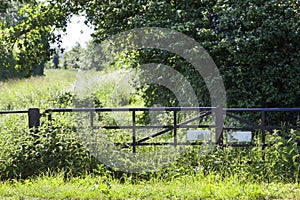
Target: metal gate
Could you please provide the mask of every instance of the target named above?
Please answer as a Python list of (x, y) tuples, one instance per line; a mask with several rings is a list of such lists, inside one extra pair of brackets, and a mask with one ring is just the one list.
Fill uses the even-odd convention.
[[(296, 116), (300, 116), (300, 108), (232, 108), (210, 107), (153, 107), (151, 108), (64, 108), (48, 109), (41, 113), (39, 108), (30, 108), (29, 110), (9, 111), (0, 111), (0, 115), (15, 114), (28, 114), (28, 128), (34, 128), (37, 132), (40, 125), (41, 117), (47, 116), (47, 120), (54, 120), (57, 113), (85, 113), (89, 115), (89, 126), (94, 129), (118, 130), (131, 130), (131, 141), (127, 141), (123, 143), (115, 143), (115, 145), (120, 145), (124, 148), (131, 147), (133, 152), (136, 152), (136, 148), (140, 146), (147, 146), (170, 145), (176, 146), (181, 145), (202, 145), (208, 141), (221, 146), (233, 146), (237, 147), (257, 145), (266, 146), (266, 132), (272, 133), (275, 130), (290, 130), (288, 129), (300, 130), (300, 126), (299, 121), (294, 124), (279, 124), (275, 125), (269, 124), (267, 118), (275, 113), (280, 113), (285, 112)], [(152, 125), (146, 124), (140, 124), (137, 119), (138, 113), (142, 112), (164, 112), (170, 114), (172, 119), (169, 124)], [(126, 125), (99, 125), (97, 115), (113, 112), (125, 112), (130, 113), (130, 123)], [(172, 141), (164, 142), (153, 142), (152, 140), (167, 133), (172, 135)], [(149, 130), (152, 129), (152, 133), (142, 137), (138, 134), (139, 130)], [(194, 116), (183, 119), (180, 117), (187, 112), (193, 112)], [(179, 138), (179, 133), (185, 132), (185, 139)], [(254, 140), (255, 137), (260, 140)], [(205, 121), (208, 117), (209, 121)], [(204, 137), (209, 136), (208, 139)], [(255, 120), (250, 119), (255, 118)]]

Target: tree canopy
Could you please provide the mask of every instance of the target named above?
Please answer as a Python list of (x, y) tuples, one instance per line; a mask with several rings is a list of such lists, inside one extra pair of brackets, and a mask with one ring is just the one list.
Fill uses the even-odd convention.
[[(300, 55), (300, 40), (299, 36), (300, 26), (300, 2), (296, 0), (285, 1), (277, 0), (243, 1), (213, 0), (191, 0), (185, 1), (167, 0), (151, 1), (143, 0), (139, 1), (125, 0), (105, 1), (89, 1), (86, 5), (86, 11), (88, 18), (96, 28), (95, 38), (101, 41), (114, 34), (134, 28), (143, 27), (165, 27), (181, 32), (193, 38), (203, 46), (211, 55), (222, 74), (226, 89), (229, 106), (238, 107), (291, 107), (300, 106), (300, 75), (299, 71)], [(140, 63), (156, 61), (171, 66), (188, 77), (199, 99), (199, 105), (208, 106), (209, 102), (207, 92), (200, 77), (185, 63), (175, 55), (167, 54), (161, 51), (153, 50), (145, 50), (135, 56)], [(161, 104), (168, 105), (173, 101), (169, 98), (175, 98), (166, 89), (153, 86), (146, 90), (145, 97), (149, 106), (158, 100)]]
[(53, 43), (59, 42), (61, 36), (55, 34), (55, 30), (60, 29), (64, 30), (71, 15), (75, 14), (79, 11), (78, 2), (74, 1), (49, 0), (45, 1), (37, 0), (11, 0), (9, 1), (1, 1), (0, 6), (0, 75), (0, 79), (5, 79), (15, 77), (28, 77), (34, 74), (36, 68), (49, 59), (51, 54), (55, 53), (55, 49), (51, 49), (50, 44)]
[[(25, 76), (30, 76), (36, 66), (48, 59), (53, 51), (50, 47), (50, 43), (61, 40), (53, 34), (55, 29), (65, 29), (69, 17), (82, 11), (86, 13), (87, 19), (95, 28), (94, 41), (99, 43), (117, 33), (139, 27), (162, 27), (178, 31), (187, 35), (199, 42), (210, 54), (221, 72), (227, 92), (227, 104), (232, 107), (300, 107), (300, 75), (299, 71), (300, 55), (300, 4), (299, 0), (261, 0), (257, 1), (205, 0), (188, 0), (184, 1), (168, 0), (160, 0), (156, 1), (144, 0), (135, 1), (131, 0), (78, 0), (74, 1), (68, 0), (23, 0), (15, 1), (11, 0), (0, 3), (1, 20), (0, 27), (0, 78), (9, 78), (7, 71), (19, 72)], [(171, 53), (155, 49), (144, 49), (132, 53), (126, 59), (136, 64), (158, 62), (173, 67), (187, 78), (196, 92), (200, 106), (209, 106), (210, 102), (208, 92), (203, 80), (182, 58)], [(143, 88), (146, 105), (150, 106), (158, 102), (162, 105), (173, 106), (178, 103), (171, 91), (156, 85)]]

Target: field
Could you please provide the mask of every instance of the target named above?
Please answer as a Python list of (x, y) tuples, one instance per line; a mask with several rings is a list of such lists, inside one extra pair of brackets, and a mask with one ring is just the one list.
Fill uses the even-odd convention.
[[(169, 166), (158, 172), (144, 172), (136, 174), (124, 173), (107, 167), (95, 162), (77, 139), (73, 129), (69, 125), (64, 116), (49, 130), (48, 123), (42, 126), (39, 135), (35, 135), (26, 129), (26, 117), (11, 116), (7, 117), (0, 116), (0, 143), (1, 147), (0, 158), (0, 177), (2, 181), (0, 185), (0, 199), (7, 199), (300, 199), (300, 188), (298, 183), (300, 168), (299, 154), (300, 150), (294, 139), (299, 137), (299, 132), (293, 130), (287, 133), (293, 138), (287, 140), (273, 133), (268, 136), (269, 141), (273, 142), (271, 146), (262, 150), (259, 146), (237, 149), (232, 148), (214, 149), (207, 155), (198, 155), (198, 148), (191, 148), (183, 156)], [(74, 101), (73, 84), (77, 80), (78, 72), (65, 70), (47, 70), (45, 77), (36, 77), (24, 80), (16, 80), (0, 83), (0, 110), (28, 109), (30, 107), (37, 107), (43, 109), (58, 107), (70, 107)], [(97, 90), (93, 91), (94, 95), (104, 107), (117, 106), (143, 106), (142, 101), (137, 97), (131, 98), (132, 89), (118, 86), (120, 73), (127, 77), (126, 72), (114, 72), (106, 74), (99, 72), (103, 78), (98, 82)]]

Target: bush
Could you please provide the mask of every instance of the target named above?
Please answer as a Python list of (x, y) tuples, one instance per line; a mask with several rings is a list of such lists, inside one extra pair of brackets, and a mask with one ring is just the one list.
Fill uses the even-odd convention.
[(0, 142), (3, 150), (0, 153), (0, 169), (1, 179), (26, 178), (30, 176), (37, 175), (41, 173), (63, 171), (66, 176), (75, 176), (82, 175), (87, 172), (92, 171), (92, 168), (96, 167), (96, 162), (83, 145), (74, 132), (70, 127), (63, 125), (56, 124), (45, 124), (40, 127), (38, 133), (34, 130), (27, 130), (27, 128), (11, 127), (1, 131), (1, 137)]
[(300, 152), (299, 142), (300, 136), (300, 132), (298, 131), (292, 130), (289, 132), (276, 131), (267, 135), (267, 145), (264, 149), (259, 145), (251, 147), (242, 147), (238, 148), (229, 146), (221, 148), (218, 146), (214, 147), (211, 151), (207, 152), (200, 151), (201, 147), (190, 147), (188, 151), (178, 161), (168, 168), (163, 172), (169, 177), (181, 175), (192, 174), (202, 172), (205, 174), (217, 174), (223, 177), (227, 177), (233, 175), (237, 175), (241, 180), (260, 181), (264, 181), (269, 182), (274, 181), (299, 182), (300, 162), (299, 158)]

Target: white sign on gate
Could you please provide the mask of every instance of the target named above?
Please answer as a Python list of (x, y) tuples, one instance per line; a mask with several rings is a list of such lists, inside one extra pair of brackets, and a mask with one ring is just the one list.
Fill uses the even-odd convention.
[(187, 140), (190, 141), (199, 140), (210, 141), (211, 139), (211, 131), (209, 130), (187, 130)]
[(233, 132), (229, 132), (228, 135), (228, 142), (251, 142), (252, 140), (252, 132), (250, 131), (237, 131)]

